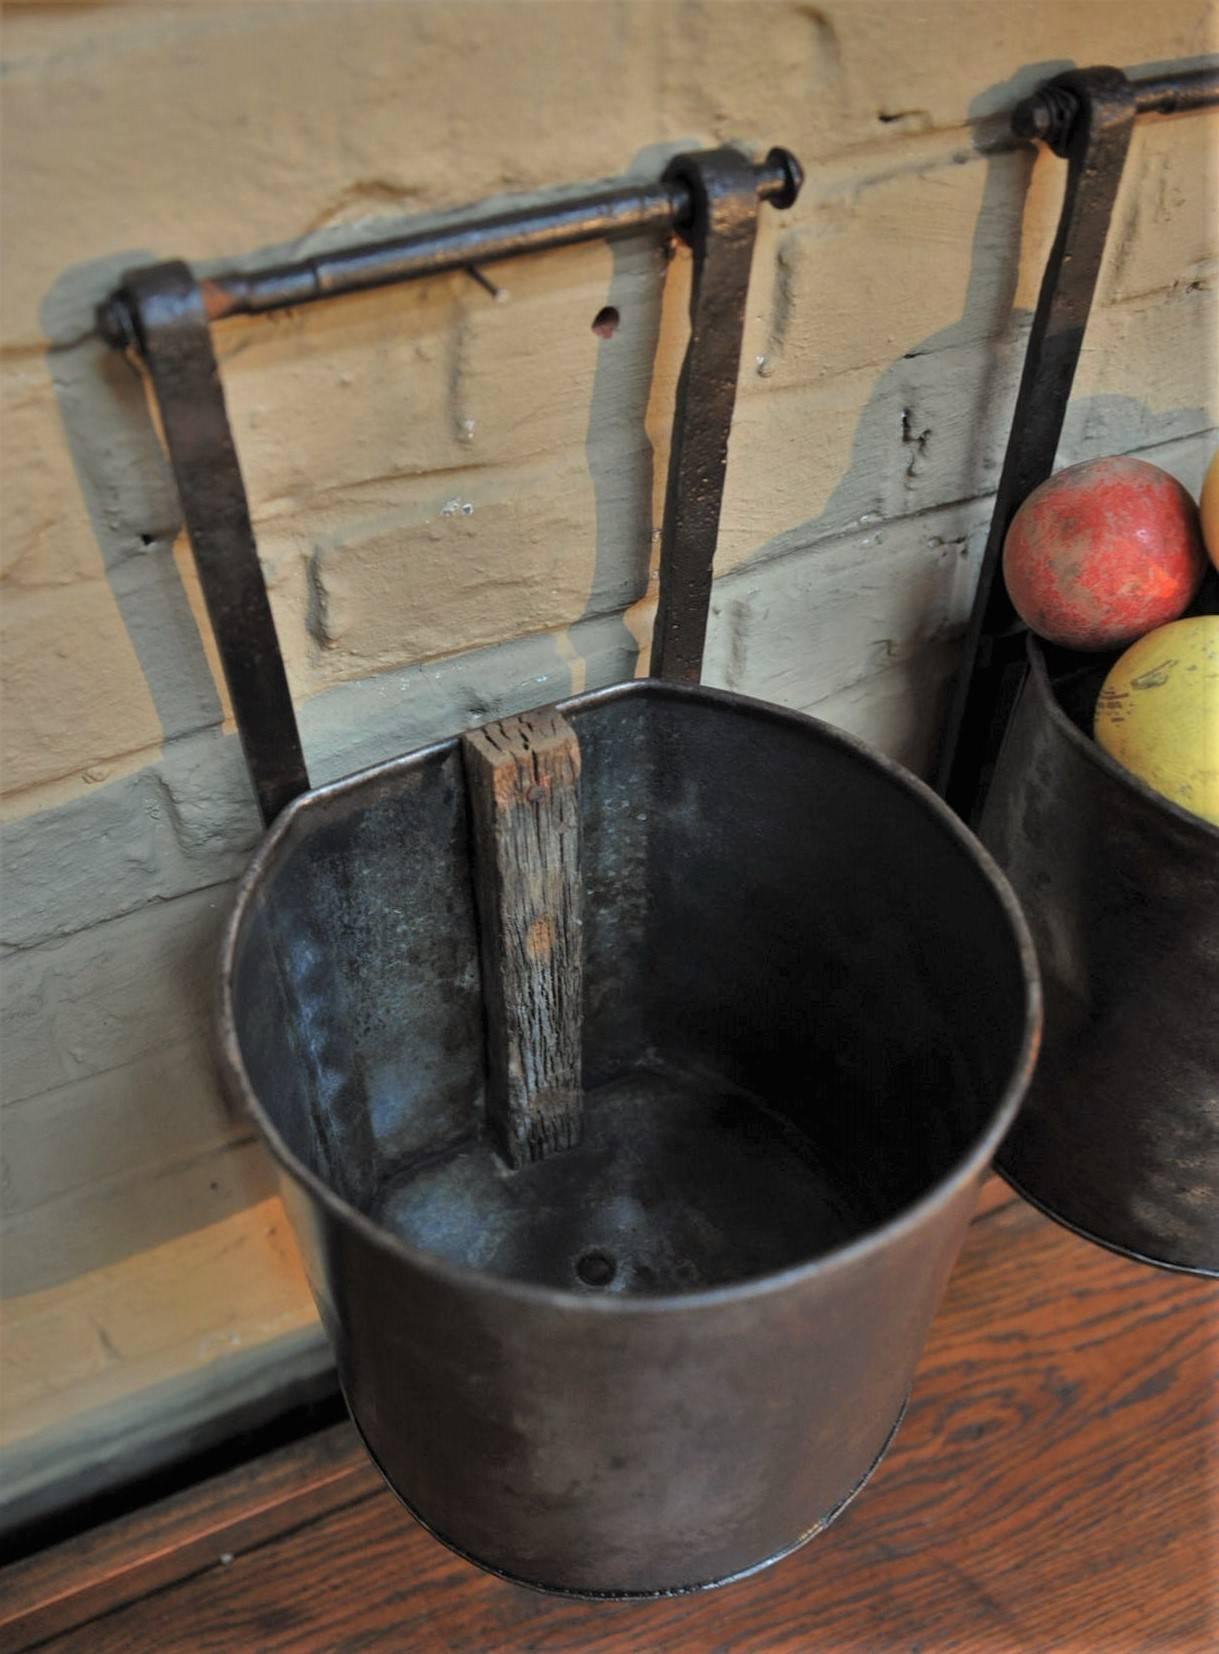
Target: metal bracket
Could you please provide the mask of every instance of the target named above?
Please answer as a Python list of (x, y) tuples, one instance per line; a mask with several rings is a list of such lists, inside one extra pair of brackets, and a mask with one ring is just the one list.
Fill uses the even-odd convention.
[(688, 185), (695, 211), (688, 238), (694, 255), (689, 342), (678, 385), (662, 528), (658, 607), (652, 639), (651, 676), (696, 684), (701, 674), (730, 432), (734, 408), (757, 217), (757, 196), (750, 165), (734, 150), (723, 148), (676, 157), (664, 176)]
[(1052, 472), (1136, 113), (1135, 89), (1119, 69), (1098, 68), (1059, 76), (1014, 113), (1013, 131), (1023, 138), (1037, 131), (1068, 164), (1066, 188), (1057, 234), (1043, 276), (958, 679), (941, 750), (935, 786), (967, 822), (981, 803), (1006, 722), (1024, 675), (1024, 631), (1009, 601), (1000, 571), (1003, 541), (1020, 503)]
[(787, 151), (775, 148), (757, 167), (732, 149), (679, 156), (656, 186), (627, 185), (584, 198), (457, 222), (251, 274), (232, 271), (199, 283), (181, 261), (132, 272), (98, 310), (99, 329), (110, 344), (141, 353), (150, 374), (188, 531), (253, 784), (266, 823), (310, 785), (255, 540), (210, 334), (210, 322), (231, 314), (264, 312), (552, 247), (654, 229), (685, 234), (695, 250), (690, 342), (679, 385), (662, 541), (660, 602), (653, 673), (692, 682), (699, 678), (759, 199), (784, 208), (794, 203), (803, 179), (799, 165)]
[(220, 655), (243, 748), (264, 821), (268, 822), (309, 783), (290, 693), (258, 555), (245, 492), (199, 284), (183, 262), (170, 262), (133, 273), (125, 280), (135, 333), (150, 373), (191, 546)]

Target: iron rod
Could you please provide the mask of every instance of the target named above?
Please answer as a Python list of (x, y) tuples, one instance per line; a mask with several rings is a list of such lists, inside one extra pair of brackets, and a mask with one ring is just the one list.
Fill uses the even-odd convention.
[[(679, 230), (691, 219), (691, 196), (686, 184), (664, 182), (618, 186), (578, 198), (513, 209), (479, 219), (463, 218), (386, 240), (360, 244), (251, 272), (226, 271), (200, 281), (209, 320), (266, 312), (577, 243), (651, 231)], [(803, 179), (799, 165), (788, 151), (775, 148), (754, 170), (759, 199), (783, 207), (793, 204)], [(98, 321), (104, 336), (121, 347), (139, 343), (127, 297), (121, 287), (101, 308)]]
[(1153, 113), (1164, 115), (1193, 112), (1219, 106), (1219, 65), (1163, 77), (1133, 82), (1138, 115)]

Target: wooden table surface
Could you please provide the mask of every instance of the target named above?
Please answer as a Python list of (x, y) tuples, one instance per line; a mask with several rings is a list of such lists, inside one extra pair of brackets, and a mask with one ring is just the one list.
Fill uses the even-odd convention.
[(902, 1432), (872, 1483), (829, 1532), (775, 1568), (724, 1590), (654, 1603), (593, 1605), (542, 1597), (487, 1577), (441, 1548), (405, 1515), (368, 1465), (347, 1425), (336, 1427), (0, 1574), (0, 1648), (107, 1651), (392, 1649), (462, 1651), (752, 1651), (1060, 1651), (1123, 1654), (1137, 1650), (1208, 1651), (1219, 1647), (1219, 1298), (1214, 1284), (1125, 1262), (1058, 1229), (993, 1182), (988, 1187), (924, 1354)]

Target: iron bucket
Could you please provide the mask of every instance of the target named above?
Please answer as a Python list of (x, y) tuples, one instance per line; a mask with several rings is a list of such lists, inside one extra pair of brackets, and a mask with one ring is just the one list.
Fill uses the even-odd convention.
[[(585, 1595), (644, 1595), (694, 1589), (760, 1568), (819, 1531), (861, 1485), (895, 1430), (925, 1334), (994, 1148), (1014, 1117), (1036, 1052), (1040, 1004), (1032, 945), (1005, 881), (969, 833), (928, 788), (818, 721), (698, 685), (758, 203), (793, 201), (800, 169), (784, 150), (755, 167), (733, 150), (678, 157), (660, 181), (417, 231), (343, 255), (198, 283), (181, 263), (133, 273), (105, 313), (112, 337), (135, 341), (147, 364), (251, 775), (270, 830), (241, 887), (224, 949), (220, 1017), (225, 1078), (271, 1147), (353, 1416), (392, 1487), (427, 1526), (459, 1552), (522, 1583)], [(514, 952), (488, 945), (486, 869), (513, 869), (485, 856), (489, 793), (470, 792), (495, 732), (471, 732), (318, 790), (310, 788), (210, 339), (211, 320), (583, 238), (676, 227), (693, 248), (690, 327), (671, 445), (650, 678), (577, 697), (546, 716), (571, 760), (560, 793), (524, 787), (538, 815), (561, 796), (572, 856), (522, 855), (544, 886), (559, 866), (565, 903), (512, 931)], [(491, 1126), (503, 1079), (503, 960), (541, 972), (558, 936), (570, 970), (559, 998), (567, 1090), (584, 1114), (559, 1151), (509, 1171)]]
[[(1219, 1273), (1219, 831), (1158, 796), (1109, 758), (1091, 739), (1092, 715), (1109, 660), (1039, 644), (1016, 613), (1002, 574), (1004, 544), (1017, 513), (1036, 488), (1052, 475), (1135, 124), (1141, 116), (1185, 114), (1219, 106), (1219, 72), (1207, 65), (1138, 80), (1105, 65), (1056, 75), (1016, 106), (1010, 123), (1014, 139), (1042, 141), (1068, 164), (1057, 229), (1044, 269), (937, 774), (938, 789), (987, 844), (1014, 886), (1035, 936), (1045, 988), (1045, 1045), (1028, 1101), (997, 1157), (998, 1170), (1031, 1202), (1083, 1236), (1141, 1261), (1202, 1274)], [(1214, 608), (1214, 579), (1195, 603)]]
[(1108, 664), (1087, 664), (1028, 640), (1029, 671), (998, 756), (978, 829), (1020, 897), (1037, 945), (1046, 999), (1045, 1043), (1027, 1102), (998, 1156), (999, 1168), (1020, 1193), (1084, 1236), (1146, 1262), (1208, 1275), (1219, 1271), (1219, 829), (1157, 795), (1106, 755), (1090, 737), (1092, 710)]
[(515, 1173), (504, 1172), (483, 1134), (484, 1032), (469, 820), (458, 742), (449, 741), (299, 798), (275, 823), (241, 888), (225, 947), (222, 1027), (227, 1076), (273, 1150), (352, 1414), (391, 1486), (438, 1538), (487, 1568), (533, 1586), (587, 1595), (642, 1595), (691, 1589), (742, 1575), (786, 1553), (821, 1529), (862, 1484), (895, 1430), (921, 1346), (995, 1146), (1012, 1121), (1032, 1063), (1038, 1012), (1035, 966), (1021, 918), (1000, 876), (948, 809), (895, 765), (815, 720), (726, 693), (640, 681), (564, 703), (583, 755), (585, 1145)]

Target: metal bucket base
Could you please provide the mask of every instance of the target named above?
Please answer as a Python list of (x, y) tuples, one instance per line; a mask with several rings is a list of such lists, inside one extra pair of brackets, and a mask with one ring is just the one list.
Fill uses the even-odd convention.
[(485, 1140), (469, 1139), (382, 1185), (370, 1214), (381, 1226), (411, 1243), (456, 1263), (540, 1285), (594, 1293), (659, 1294), (723, 1285), (806, 1262), (854, 1238), (868, 1227), (869, 1215), (848, 1199), (817, 1158), (815, 1145), (793, 1126), (746, 1095), (703, 1078), (648, 1066), (587, 1094), (583, 1144), (518, 1171), (508, 1171)]
[(1219, 1269), (1215, 1269), (1174, 1262), (1147, 1254), (1122, 1245), (1072, 1221), (1052, 1206), (1033, 1195), (1003, 1163), (1001, 1159), (995, 1159), (994, 1169), (1017, 1195), (1051, 1221), (1089, 1242), (1136, 1263), (1152, 1266), (1173, 1273), (1209, 1279), (1219, 1279)]
[(353, 1411), (352, 1420), (365, 1450), (390, 1491), (413, 1519), (434, 1539), (463, 1560), (508, 1583), (546, 1595), (592, 1601), (646, 1601), (694, 1594), (719, 1589), (750, 1577), (788, 1558), (821, 1534), (845, 1511), (867, 1484), (890, 1450), (905, 1417), (909, 1400), (907, 1392), (892, 1426), (878, 1453), (859, 1480), (830, 1511), (789, 1545), (732, 1573), (708, 1580), (661, 1589), (641, 1591), (615, 1590), (598, 1591), (574, 1589), (522, 1577), (499, 1568), (464, 1549), (433, 1527), (399, 1491), (369, 1444)]

